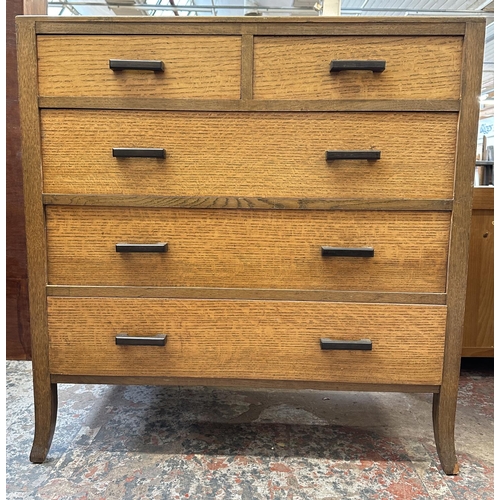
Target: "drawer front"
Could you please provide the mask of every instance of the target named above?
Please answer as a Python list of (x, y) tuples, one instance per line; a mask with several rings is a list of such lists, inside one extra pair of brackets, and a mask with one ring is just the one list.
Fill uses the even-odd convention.
[[(52, 374), (149, 376), (248, 379), (300, 380), (346, 382), (367, 382), (376, 383), (439, 384), (441, 379), (446, 313), (446, 306), (432, 306), (264, 301), (83, 298), (77, 299), (48, 297), (48, 325), (50, 341), (50, 370)], [(350, 350), (346, 351), (320, 350), (320, 338), (335, 340), (351, 340), (368, 339), (372, 341), (372, 351)], [(166, 346), (116, 345), (115, 338), (119, 333), (142, 337), (166, 334)]]
[[(457, 113), (233, 113), (95, 111), (43, 110), (42, 115), (42, 134), (44, 189), (46, 193), (97, 194), (142, 194), (184, 196), (222, 196), (384, 199), (452, 199), (457, 127)], [(113, 148), (157, 148), (165, 150), (165, 158), (113, 158)], [(380, 150), (380, 160), (350, 159), (326, 160), (327, 150)]]
[[(261, 99), (458, 99), (460, 95), (460, 78), (462, 58), (462, 37), (415, 37), (369, 36), (363, 37), (339, 36), (335, 37), (255, 37), (254, 48), (254, 98)], [(331, 60), (368, 61), (385, 60), (385, 70), (381, 72), (366, 70), (349, 70), (330, 73)]]
[[(75, 207), (47, 206), (48, 282), (55, 285), (101, 285), (248, 288), (425, 292), (445, 292), (450, 215), (446, 212), (398, 212), (312, 211), (184, 210), (180, 209)], [(374, 257), (322, 256), (321, 246), (349, 248), (374, 247)], [(117, 243), (140, 244), (168, 243), (167, 252), (116, 252)]]
[[(39, 64), (39, 92), (40, 96), (141, 97), (220, 99), (240, 99), (241, 39), (237, 36), (189, 36), (185, 35), (171, 36), (46, 36), (37, 37)], [(164, 71), (140, 70), (127, 70), (115, 71), (110, 68), (109, 60), (155, 60), (163, 62)]]

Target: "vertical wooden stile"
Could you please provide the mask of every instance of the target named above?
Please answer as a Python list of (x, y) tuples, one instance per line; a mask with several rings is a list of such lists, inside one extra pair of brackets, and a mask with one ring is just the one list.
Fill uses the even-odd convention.
[(241, 99), (245, 100), (249, 100), (253, 98), (253, 68), (254, 46), (254, 38), (253, 34), (242, 34), (242, 63), (241, 86)]
[(438, 451), (444, 470), (447, 474), (457, 474), (459, 470), (455, 452), (454, 433), (461, 356), (462, 338), (465, 306), (470, 225), (472, 206), (472, 196), (479, 108), (479, 100), (484, 42), (484, 23), (469, 20), (466, 25), (463, 51), (461, 93), (462, 100), (459, 115), (457, 143), (454, 197), (448, 268), (447, 296), (448, 312), (442, 384), (439, 393), (434, 394), (433, 409), (434, 432)]
[(57, 386), (50, 382), (46, 300), (46, 259), (44, 209), (42, 201), (42, 163), (41, 144), (37, 98), (37, 63), (35, 21), (24, 22), (17, 24), (20, 110), (22, 133), (22, 153), (23, 165), (28, 269), (29, 275), (29, 300), (33, 358), (33, 376), (35, 407), (35, 436), (30, 459), (34, 462), (43, 462), (48, 452), (55, 427), (57, 404)]

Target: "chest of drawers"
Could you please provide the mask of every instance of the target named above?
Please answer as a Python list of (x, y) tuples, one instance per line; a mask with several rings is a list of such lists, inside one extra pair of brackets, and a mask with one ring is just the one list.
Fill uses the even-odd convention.
[(484, 26), (480, 19), (242, 18), (151, 19), (18, 17), (18, 46), (35, 401), (35, 436), (30, 460), (41, 463), (48, 453), (57, 416), (57, 383), (133, 383), (424, 392), (434, 393), (433, 421), (438, 451), (445, 473), (458, 473), (454, 444), (454, 424), (459, 371)]

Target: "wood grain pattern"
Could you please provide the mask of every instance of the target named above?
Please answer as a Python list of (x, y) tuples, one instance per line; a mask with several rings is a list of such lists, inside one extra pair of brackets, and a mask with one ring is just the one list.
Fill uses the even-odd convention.
[(42, 163), (41, 146), (37, 100), (37, 65), (35, 28), (33, 22), (21, 22), (17, 27), (19, 96), (22, 133), (22, 150), (27, 246), (27, 258), (29, 278), (29, 297), (31, 340), (33, 356), (33, 376), (35, 415), (35, 434), (30, 457), (31, 462), (43, 462), (49, 450), (55, 428), (57, 409), (57, 386), (51, 382), (49, 372), (47, 318), (45, 289), (46, 283), (46, 256), (44, 218), (44, 209), (41, 198), (42, 184), (42, 175), (40, 167)]
[(241, 58), (241, 99), (252, 99), (253, 89), (253, 56), (254, 50), (253, 39), (253, 35), (243, 34), (241, 40), (241, 45), (242, 49)]
[(47, 296), (72, 297), (109, 297), (142, 298), (233, 299), (255, 300), (324, 301), (421, 304), (440, 305), (446, 305), (446, 293), (413, 293), (350, 291), (320, 290), (297, 290), (245, 288), (171, 287), (121, 286), (81, 286), (47, 285)]
[[(424, 25), (419, 22), (413, 23), (412, 21), (419, 18), (414, 18), (407, 24), (399, 26), (395, 23), (385, 23), (386, 18), (382, 19), (378, 22), (371, 17), (372, 23), (364, 22), (357, 24), (356, 21), (360, 17), (352, 18), (346, 23), (341, 22), (337, 24), (329, 26), (321, 24), (317, 25), (309, 23), (310, 17), (308, 17), (306, 22), (299, 29), (291, 23), (290, 24), (270, 23), (259, 23), (247, 28), (247, 32), (257, 35), (263, 35), (284, 36), (288, 35), (295, 36), (313, 36), (317, 35), (324, 36), (332, 35), (339, 36), (345, 35), (350, 36), (356, 35), (361, 36), (374, 35), (379, 36), (386, 35), (395, 36), (399, 35), (406, 36), (445, 35), (462, 35), (464, 31), (464, 24), (463, 20), (454, 19), (459, 22), (445, 24), (439, 27), (431, 24)], [(335, 22), (340, 18), (334, 17)], [(328, 20), (332, 20), (331, 16)]]
[(494, 210), (494, 187), (475, 187), (473, 191), (473, 203), (472, 210)]
[[(213, 387), (233, 387), (248, 389), (248, 380), (242, 379), (170, 377), (118, 376), (67, 375), (53, 374), (50, 379), (55, 383), (80, 384), (154, 385), (202, 386)], [(305, 390), (354, 391), (401, 392), (412, 393), (435, 393), (439, 391), (439, 385), (403, 384), (348, 383), (278, 380), (252, 380), (252, 388), (261, 388), (293, 390)]]
[(232, 100), (210, 99), (195, 99), (191, 100), (181, 99), (137, 97), (56, 97), (43, 96), (39, 98), (39, 108), (92, 109), (127, 109), (150, 110), (219, 111), (348, 111), (375, 111), (458, 112), (460, 108), (460, 100), (398, 100), (392, 99), (376, 100), (372, 99), (326, 100), (322, 99), (310, 100), (267, 100), (263, 101), (248, 99)]
[(276, 17), (252, 19), (244, 17), (219, 17), (210, 19), (206, 17), (197, 19), (193, 17), (179, 18), (174, 22), (160, 18), (151, 19), (124, 17), (118, 21), (114, 18), (82, 17), (75, 18), (47, 18), (39, 17), (35, 19), (38, 33), (53, 34), (128, 34), (238, 34), (243, 32), (247, 34), (276, 35), (396, 35), (464, 35), (466, 22), (471, 23), (478, 22), (475, 18), (440, 17), (433, 18), (406, 17), (403, 23), (401, 18), (382, 18), (338, 17), (334, 18), (310, 17), (285, 17), (281, 19)]
[[(50, 338), (50, 365), (52, 374), (166, 376), (213, 378), (232, 378), (324, 381), (353, 383), (366, 381), (366, 373), (370, 373), (371, 383), (440, 384), (441, 374), (446, 306), (432, 306), (356, 304), (301, 302), (231, 301), (198, 301), (158, 299), (72, 299), (49, 297), (48, 302)], [(318, 344), (321, 337), (348, 339), (370, 338), (373, 343), (373, 351), (321, 351)], [(163, 332), (167, 334), (167, 345), (161, 349), (142, 346), (115, 346), (114, 337), (121, 332), (144, 336)]]
[[(433, 420), (438, 454), (446, 474), (457, 473), (454, 432), (467, 273), (468, 236), (485, 19), (447, 18), (334, 18), (222, 18), (206, 19), (56, 18), (36, 17), (19, 21), (24, 95), (26, 186), (32, 315), (36, 334), (34, 371), (36, 422), (32, 461), (45, 459), (55, 424), (58, 382), (145, 383), (194, 383), (362, 390), (428, 390), (433, 393)], [(50, 91), (37, 93), (36, 30), (47, 44), (55, 75), (60, 40), (87, 40), (91, 52), (99, 40), (133, 40), (150, 50), (150, 40), (191, 40), (196, 66), (178, 51), (170, 52), (180, 72), (173, 92), (133, 89), (131, 93), (107, 94), (77, 69), (62, 70)], [(377, 249), (368, 271), (359, 260), (324, 260), (310, 250), (321, 245), (371, 246)], [(381, 75), (345, 73), (329, 75), (329, 60), (339, 58), (386, 58), (388, 68)], [(168, 236), (169, 252), (164, 255), (116, 255), (113, 244), (138, 235), (146, 241), (153, 233), (157, 242)], [(169, 153), (165, 163), (109, 161), (110, 147), (165, 147)], [(324, 165), (325, 149), (383, 149), (382, 161), (374, 163)], [(117, 333), (153, 334), (166, 329), (169, 339), (165, 349), (119, 348), (112, 342)], [(372, 352), (320, 352), (317, 338), (337, 335), (344, 339), (370, 337), (376, 347)], [(43, 244), (44, 202), (48, 219), (49, 259)], [(200, 41), (218, 38), (228, 43), (204, 50)], [(90, 94), (71, 89), (71, 75), (82, 81)], [(115, 144), (116, 139), (138, 141), (134, 144)], [(47, 301), (49, 307), (50, 347), (47, 330)], [(40, 142), (40, 122), (43, 135), (43, 166)], [(82, 52), (82, 44), (75, 44), (74, 54)], [(52, 284), (47, 287), (46, 263)], [(159, 139), (166, 144), (144, 144)], [(49, 78), (41, 67), (40, 79)]]
[[(159, 37), (151, 36), (132, 36), (128, 37), (112, 36), (101, 37), (71, 36), (39, 36), (37, 41), (39, 58), (39, 94), (45, 96), (120, 96), (186, 98), (192, 99), (201, 98), (240, 99), (241, 43), (240, 37), (210, 36), (190, 36), (180, 35)], [(109, 69), (109, 59), (132, 59), (163, 60), (166, 70), (162, 73), (147, 71), (113, 71)]]
[(149, 195), (113, 195), (47, 194), (42, 194), (43, 204), (102, 206), (145, 207), (183, 208), (196, 209), (210, 208), (219, 209), (238, 209), (249, 210), (260, 209), (279, 210), (288, 209), (311, 210), (367, 210), (428, 211), (451, 211), (453, 206), (453, 200), (411, 200), (389, 199), (368, 199), (364, 200), (356, 199), (284, 198), (209, 196), (190, 197)]
[[(98, 111), (42, 110), (42, 125), (44, 161), (44, 191), (50, 193), (109, 194), (148, 194), (178, 196), (210, 196), (291, 197), (435, 199), (452, 197), (457, 119), (457, 114), (400, 113), (229, 113)], [(167, 159), (116, 159), (111, 156), (112, 147), (161, 147), (167, 151)], [(331, 149), (373, 149), (383, 151), (379, 161), (353, 160), (326, 162), (325, 151)]]
[(493, 210), (473, 210), (472, 215), (467, 286), (464, 327), (464, 336), (462, 353), (481, 355), (493, 356), (494, 336), (494, 226), (494, 217)]
[(183, 17), (173, 20), (160, 17), (154, 17), (145, 21), (143, 17), (133, 16), (120, 17), (98, 16), (80, 16), (69, 19), (65, 17), (29, 16), (32, 21), (37, 21), (37, 33), (41, 32), (38, 24), (42, 23), (62, 25), (70, 24), (79, 25), (93, 25), (102, 32), (102, 25), (139, 24), (143, 26), (159, 24), (169, 26), (178, 26), (188, 30), (190, 25), (209, 25), (213, 31), (220, 25), (233, 24), (236, 29), (240, 29), (240, 25), (251, 24), (258, 26), (296, 25), (296, 29), (300, 32), (301, 29), (316, 25), (328, 25), (331, 30), (332, 25), (343, 25), (351, 27), (355, 34), (363, 34), (355, 32), (356, 27), (362, 27), (368, 28), (372, 25), (377, 28), (388, 26), (398, 27), (405, 26), (419, 26), (422, 33), (426, 29), (447, 29), (448, 25), (460, 24), (461, 30), (458, 34), (465, 34), (465, 23), (480, 23), (485, 21), (477, 17), (439, 16), (420, 17), (416, 16), (409, 16), (402, 18), (371, 16), (367, 18), (350, 16), (334, 17), (311, 17), (307, 16), (281, 17), (249, 17), (231, 16), (209, 17)]
[[(450, 219), (450, 213), (404, 212), (316, 212), (276, 211), (238, 211), (78, 207), (48, 206), (46, 210), (47, 222), (48, 266), (49, 283), (69, 285), (121, 285), (167, 286), (352, 290), (418, 292), (444, 292)], [(375, 258), (321, 258), (321, 245), (348, 247), (375, 247)], [(163, 254), (117, 254), (114, 245), (120, 242), (139, 243), (168, 242), (168, 252)]]
[(447, 319), (445, 357), (443, 369), (443, 382), (439, 393), (433, 396), (433, 423), (437, 449), (443, 469), (446, 474), (457, 474), (459, 469), (455, 450), (454, 433), (460, 367), (467, 280), (467, 270), (470, 222), (472, 205), (472, 196), (479, 111), (479, 97), (481, 89), (481, 79), (484, 43), (484, 18), (482, 23), (468, 23), (464, 40), (463, 69), (461, 86), (462, 106), (459, 120), (455, 185), (455, 204), (453, 214), (453, 226), (450, 239), (450, 256), (448, 264), (448, 278), (447, 289), (450, 312)]
[[(254, 37), (254, 99), (358, 99), (362, 98), (439, 99), (457, 99), (460, 94), (460, 80), (462, 57), (462, 37), (355, 37), (341, 37)], [(329, 66), (331, 59), (350, 60), (386, 60), (386, 69), (381, 74), (368, 71), (345, 71), (330, 75)]]
[(494, 357), (494, 346), (490, 347), (462, 347), (462, 357), (483, 357), (487, 358), (490, 357)]

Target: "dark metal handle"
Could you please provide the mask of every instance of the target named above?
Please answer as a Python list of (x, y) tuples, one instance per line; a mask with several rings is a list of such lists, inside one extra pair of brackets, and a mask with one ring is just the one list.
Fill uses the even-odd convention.
[(374, 257), (374, 248), (370, 247), (351, 248), (341, 247), (335, 247), (321, 246), (321, 256), (348, 257)]
[(163, 253), (167, 252), (168, 248), (168, 243), (139, 244), (121, 243), (116, 243), (116, 252), (135, 252), (158, 253)]
[(385, 71), (386, 61), (382, 60), (332, 60), (330, 63), (330, 73), (343, 71), (348, 70), (364, 70), (379, 73)]
[(163, 61), (159, 60), (127, 60), (109, 59), (109, 68), (114, 71), (129, 70), (148, 70), (158, 72), (164, 72), (164, 65)]
[(371, 340), (367, 339), (363, 339), (355, 341), (351, 340), (334, 340), (327, 338), (320, 338), (320, 344), (321, 350), (372, 350), (372, 344)]
[(381, 157), (381, 150), (326, 150), (326, 161), (337, 160), (379, 160)]
[(112, 153), (113, 157), (122, 158), (133, 158), (137, 157), (150, 158), (166, 158), (166, 153), (165, 149), (161, 148), (112, 148)]
[(167, 337), (166, 334), (158, 334), (155, 336), (150, 337), (142, 336), (130, 336), (124, 333), (121, 333), (115, 336), (115, 341), (116, 345), (136, 345), (159, 346), (165, 346)]

